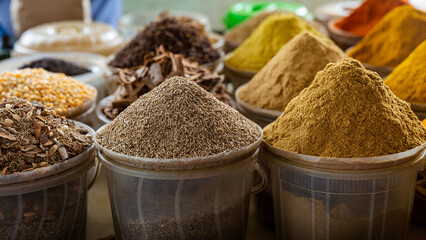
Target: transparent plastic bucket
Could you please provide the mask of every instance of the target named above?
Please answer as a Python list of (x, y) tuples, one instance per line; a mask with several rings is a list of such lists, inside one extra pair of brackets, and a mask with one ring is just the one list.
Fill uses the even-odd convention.
[(95, 111), (96, 107), (96, 103), (95, 99), (89, 102), (90, 106), (89, 105), (88, 109), (81, 113), (77, 113), (69, 116), (66, 117), (68, 118), (86, 124), (91, 127), (95, 128), (97, 124)]
[(420, 121), (424, 121), (422, 120), (426, 119), (426, 104), (414, 103), (410, 103), (411, 107), (411, 108), (415, 114), (416, 114)]
[(96, 109), (96, 116), (101, 127), (111, 122), (112, 120), (107, 117), (104, 113), (103, 110), (112, 100), (114, 96), (112, 95), (103, 99), (97, 104)]
[(227, 64), (227, 59), (231, 56), (232, 52), (227, 54), (224, 58), (224, 73), (227, 78), (232, 82), (233, 86), (234, 92), (241, 86), (249, 81), (257, 72), (249, 71), (238, 69)]
[[(265, 109), (258, 108), (247, 104), (239, 99), (238, 95), (240, 90), (245, 87), (246, 83), (238, 88), (235, 94), (235, 98), (237, 103), (238, 110), (246, 117), (254, 122), (263, 128), (277, 119), (282, 113), (282, 112)], [(274, 214), (272, 196), (272, 187), (270, 181), (265, 189), (257, 194), (253, 196), (254, 206), (254, 211), (257, 218), (262, 222), (273, 227), (274, 223)], [(265, 163), (259, 158), (259, 163), (264, 168), (269, 180), (270, 176), (270, 172)]]
[(240, 100), (238, 95), (241, 89), (245, 87), (246, 83), (237, 89), (235, 93), (235, 97), (237, 104), (238, 109), (243, 115), (257, 124), (261, 127), (263, 128), (274, 121), (280, 116), (281, 116), (282, 112), (266, 109), (259, 108), (254, 106), (252, 106)]
[(402, 153), (379, 157), (363, 158), (323, 158), (292, 153), (279, 150), (264, 142), (262, 146), (261, 156), (268, 164), (271, 173), (271, 177), (277, 235), (278, 239), (405, 239), (409, 225), (413, 201), (417, 172), (423, 168), (426, 155), (425, 144), (414, 149)]
[[(260, 141), (257, 142), (246, 148), (238, 151), (201, 158), (183, 159), (148, 159), (131, 157), (111, 152), (99, 146), (98, 156), (102, 163), (106, 167), (108, 184), (116, 235), (117, 239), (245, 239), (249, 204), (251, 193), (259, 191), (265, 186), (267, 180), (262, 169), (256, 163)], [(145, 167), (155, 163), (151, 161), (157, 161), (164, 166), (165, 170), (147, 170), (135, 165), (134, 160), (145, 162)], [(219, 166), (194, 169), (190, 170), (167, 170), (181, 167), (190, 168), (202, 167), (201, 162), (213, 163), (212, 160), (223, 164)], [(256, 169), (263, 176), (261, 184), (252, 188), (253, 178), (253, 173)]]
[[(89, 149), (80, 155), (58, 164), (21, 173), (0, 176), (0, 231), (3, 239), (85, 239), (86, 219), (87, 189), (96, 176), (95, 151), (94, 144)], [(93, 135), (94, 131), (86, 125), (76, 123), (76, 125), (84, 126)]]
[(333, 39), (339, 47), (340, 47), (344, 50), (352, 47), (358, 43), (362, 38), (362, 36), (358, 36), (351, 33), (347, 31), (337, 28), (335, 25), (341, 18), (336, 18), (332, 20), (331, 20), (327, 23), (327, 27), (329, 31), (331, 39)]

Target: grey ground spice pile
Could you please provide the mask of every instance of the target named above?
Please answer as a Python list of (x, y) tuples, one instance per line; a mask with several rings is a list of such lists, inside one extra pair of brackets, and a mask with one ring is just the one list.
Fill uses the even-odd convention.
[(402, 152), (412, 149), (426, 142), (426, 129), (412, 111), (408, 103), (401, 100), (392, 93), (377, 73), (365, 69), (360, 62), (350, 58), (346, 58), (336, 63), (330, 63), (324, 70), (319, 72), (310, 86), (304, 90), (288, 104), (283, 113), (279, 118), (264, 129), (264, 139), (275, 147), (291, 152), (315, 156), (348, 158), (380, 156)]
[(102, 146), (112, 151), (132, 156), (164, 159), (198, 157), (207, 156), (231, 151), (245, 147), (255, 142), (261, 135), (258, 126), (240, 114), (236, 110), (221, 102), (194, 82), (181, 77), (174, 77), (167, 80), (148, 93), (142, 96), (127, 108), (115, 119), (96, 135), (96, 141)]
[(29, 102), (25, 100), (14, 98), (0, 103), (0, 176), (12, 173), (32, 170), (38, 168), (58, 163), (80, 154), (87, 150), (92, 144), (93, 140), (91, 136), (87, 136), (88, 130), (77, 128), (74, 123), (62, 116), (57, 115), (52, 109), (46, 108), (38, 102)]

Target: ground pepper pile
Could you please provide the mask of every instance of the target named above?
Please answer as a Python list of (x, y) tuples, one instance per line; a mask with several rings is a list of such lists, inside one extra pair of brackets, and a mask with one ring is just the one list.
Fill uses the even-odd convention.
[(235, 68), (251, 71), (259, 71), (281, 48), (284, 45), (294, 37), (303, 31), (307, 31), (319, 36), (326, 38), (307, 22), (294, 14), (277, 14), (267, 17), (256, 29), (238, 48), (234, 50), (230, 57), (226, 61), (226, 63)]
[(211, 93), (221, 101), (226, 103), (236, 109), (236, 104), (231, 95), (226, 89), (223, 84), (224, 80), (224, 76), (211, 71), (207, 68), (201, 66), (197, 63), (187, 59), (182, 55), (173, 53), (166, 50), (161, 46), (160, 48), (145, 57), (143, 65), (126, 69), (119, 69), (117, 74), (119, 75), (120, 81), (119, 85), (113, 96), (112, 101), (102, 110), (108, 118), (113, 119), (132, 103), (138, 99), (142, 95), (150, 91), (169, 78), (175, 76), (185, 77), (201, 86), (207, 91)]
[(248, 104), (260, 108), (279, 111), (283, 111), (290, 100), (297, 96), (302, 90), (311, 84), (317, 72), (323, 69), (328, 63), (337, 61), (345, 57), (345, 53), (334, 44), (308, 32), (303, 32), (291, 40), (269, 61), (267, 65), (258, 72), (238, 94), (239, 99)]
[(228, 32), (224, 36), (227, 41), (236, 44), (240, 44), (247, 39), (254, 30), (268, 17), (272, 15), (277, 14), (284, 13), (284, 11), (277, 10), (275, 11), (264, 11), (244, 21), (240, 24), (234, 27)]
[(0, 176), (17, 172), (27, 171), (55, 164), (61, 162), (78, 155), (84, 152), (91, 146), (93, 141), (91, 136), (87, 136), (88, 131), (84, 129), (78, 129), (72, 121), (66, 119), (65, 117), (59, 116), (53, 111), (36, 102), (31, 103), (25, 100), (14, 98), (0, 102)]
[(136, 37), (121, 50), (109, 64), (114, 67), (121, 68), (126, 68), (143, 65), (145, 55), (155, 50), (162, 45), (166, 50), (183, 55), (189, 59), (197, 62), (200, 64), (204, 64), (213, 62), (221, 57), (218, 51), (212, 47), (210, 40), (200, 32), (198, 28), (191, 27), (190, 25), (180, 23), (178, 19), (171, 17), (165, 17), (146, 26), (143, 31), (139, 33)]
[(354, 34), (360, 36), (365, 36), (387, 13), (396, 7), (403, 5), (408, 4), (407, 0), (366, 0), (348, 16), (335, 23), (336, 27)]
[(96, 141), (102, 146), (112, 151), (132, 156), (165, 159), (199, 157), (212, 155), (224, 152), (228, 152), (248, 146), (258, 140), (262, 136), (258, 126), (240, 114), (236, 110), (221, 102), (194, 82), (181, 77), (174, 77), (167, 80), (153, 90), (142, 96), (125, 110), (115, 119), (96, 134)]
[(43, 58), (31, 62), (19, 68), (19, 69), (30, 68), (42, 68), (50, 72), (58, 73), (62, 73), (68, 76), (74, 76), (83, 74), (91, 72), (90, 70), (84, 67), (83, 67), (71, 62), (53, 58)]
[(8, 70), (0, 74), (0, 100), (16, 97), (26, 99), (30, 101), (38, 101), (47, 107), (52, 107), (59, 115), (66, 115), (70, 111), (81, 106), (88, 101), (94, 99), (95, 95), (95, 89), (92, 87), (63, 74), (55, 73), (51, 73), (43, 69), (28, 69), (30, 68), (8, 72)]
[(279, 118), (264, 129), (264, 139), (275, 147), (291, 152), (315, 156), (348, 158), (382, 156), (406, 151), (423, 144), (426, 140), (426, 129), (411, 110), (409, 104), (395, 96), (385, 84), (378, 74), (367, 70), (356, 60), (348, 58), (335, 63), (328, 64), (326, 68), (318, 73), (310, 86), (304, 90), (288, 104), (284, 112)]
[(426, 104), (426, 39), (422, 44), (417, 47), (396, 69), (386, 78), (385, 83), (392, 91), (396, 95), (402, 99), (412, 103), (417, 103)]
[(426, 39), (426, 12), (414, 9), (411, 5), (405, 5), (396, 8), (389, 12), (350, 52), (349, 50), (348, 55), (360, 61), (374, 66), (385, 67), (395, 67), (401, 63), (414, 49)]

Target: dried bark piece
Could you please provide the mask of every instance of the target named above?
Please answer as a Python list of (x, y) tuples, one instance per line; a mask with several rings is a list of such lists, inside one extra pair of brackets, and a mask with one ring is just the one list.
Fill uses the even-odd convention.
[(7, 131), (3, 128), (0, 127), (0, 137), (6, 139), (14, 141), (18, 139), (13, 135)]

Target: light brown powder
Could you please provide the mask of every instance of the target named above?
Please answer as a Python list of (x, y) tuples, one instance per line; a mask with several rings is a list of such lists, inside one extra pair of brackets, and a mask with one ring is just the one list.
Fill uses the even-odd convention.
[(336, 63), (329, 63), (324, 70), (319, 72), (310, 86), (304, 90), (288, 104), (284, 112), (279, 118), (264, 129), (264, 139), (275, 147), (291, 152), (315, 156), (334, 157), (367, 157), (380, 156), (402, 152), (412, 149), (426, 142), (426, 129), (411, 110), (409, 104), (396, 97), (384, 83), (377, 73), (366, 70), (361, 63), (348, 57)]
[(141, 97), (122, 112), (119, 116), (96, 135), (97, 142), (102, 146), (112, 151), (132, 156), (167, 159), (197, 157), (207, 156), (240, 149), (254, 143), (262, 136), (258, 126), (240, 114), (236, 110), (221, 102), (194, 82), (181, 77), (174, 77), (167, 80), (151, 91)]
[(245, 87), (240, 90), (238, 97), (245, 103), (261, 108), (279, 111), (283, 111), (290, 100), (297, 96), (302, 90), (311, 84), (317, 72), (323, 69), (328, 63), (337, 61), (345, 57), (344, 52), (331, 42), (316, 36), (308, 32), (302, 32), (287, 43), (281, 49), (249, 82)]

